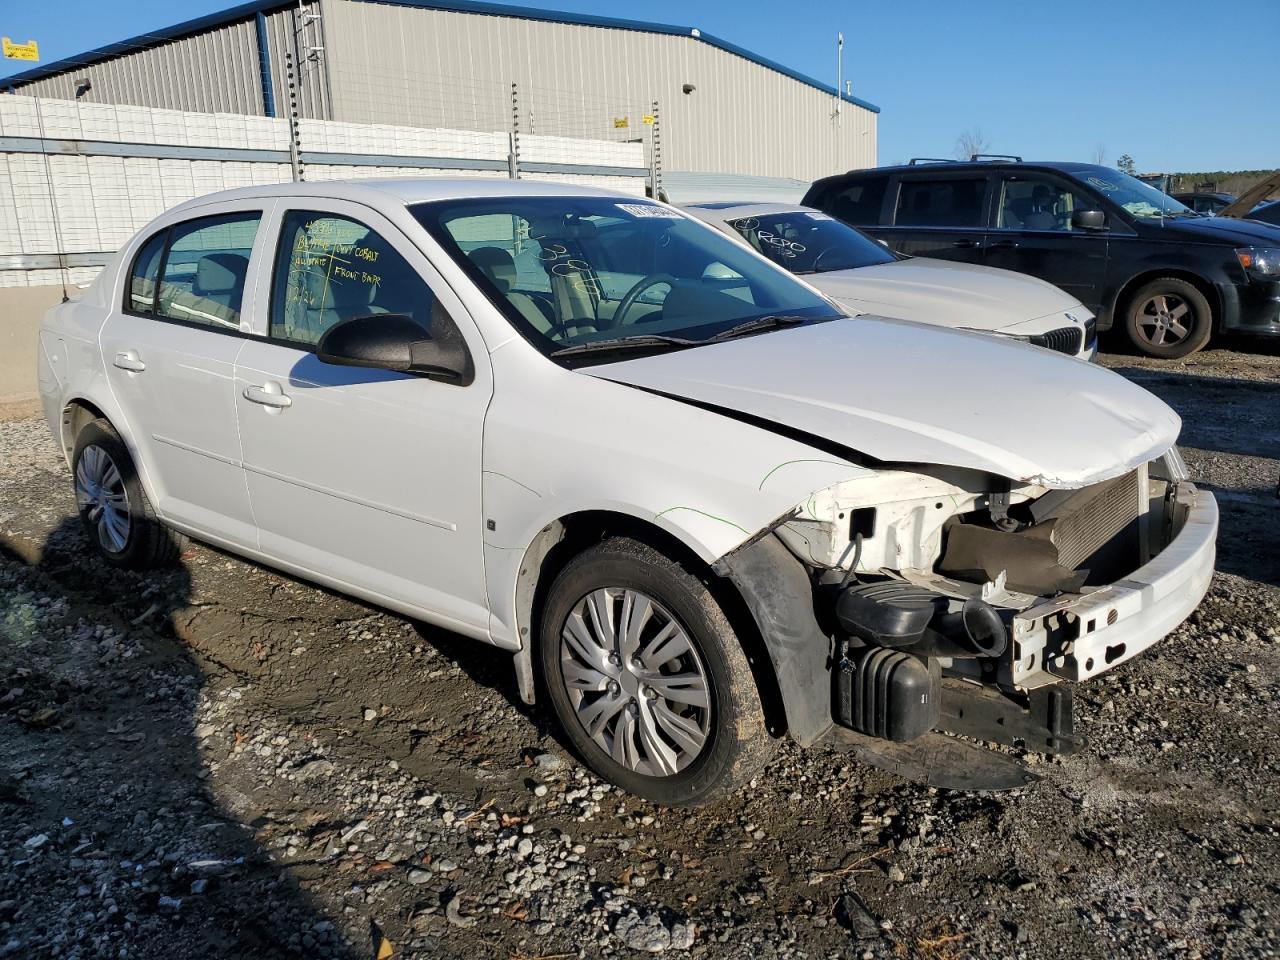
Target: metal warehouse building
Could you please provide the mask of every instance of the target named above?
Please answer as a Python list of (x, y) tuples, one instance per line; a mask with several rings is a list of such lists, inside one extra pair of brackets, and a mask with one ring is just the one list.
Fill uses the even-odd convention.
[(659, 157), (667, 176), (724, 174), (728, 185), (753, 177), (806, 181), (840, 170), (876, 164), (877, 107), (695, 28), (547, 11), (464, 0), (259, 0), (229, 10), (27, 71), (3, 81), (11, 92), (86, 102), (281, 117), (433, 128), (513, 131), (516, 135), (638, 140)]

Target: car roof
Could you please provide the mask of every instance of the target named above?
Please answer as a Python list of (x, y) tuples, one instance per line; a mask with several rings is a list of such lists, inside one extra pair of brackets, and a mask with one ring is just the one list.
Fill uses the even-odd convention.
[(593, 187), (555, 182), (488, 177), (415, 177), (394, 179), (358, 179), (290, 182), (233, 189), (201, 196), (177, 206), (174, 210), (214, 203), (259, 198), (314, 197), (355, 200), (373, 206), (403, 206), (427, 201), (515, 196), (602, 197), (644, 202), (646, 198)]
[(729, 221), (745, 217), (797, 212), (816, 213), (816, 209), (793, 203), (759, 202), (744, 201), (732, 202), (723, 202), (697, 203), (678, 205), (681, 209), (702, 219)]
[(841, 177), (877, 175), (909, 172), (914, 173), (930, 173), (941, 171), (960, 173), (971, 172), (984, 172), (994, 169), (1038, 169), (1069, 173), (1082, 173), (1095, 171), (1116, 172), (1114, 168), (1082, 162), (1060, 161), (998, 161), (943, 161), (921, 164), (902, 164), (863, 169), (852, 170), (823, 179), (833, 179)]

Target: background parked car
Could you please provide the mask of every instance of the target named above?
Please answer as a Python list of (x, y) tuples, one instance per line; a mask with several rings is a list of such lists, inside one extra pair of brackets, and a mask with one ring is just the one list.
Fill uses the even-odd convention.
[(1280, 199), (1263, 204), (1249, 213), (1248, 218), (1275, 225), (1280, 226)]
[(1202, 217), (1168, 195), (1114, 169), (1091, 164), (1017, 161), (920, 163), (839, 174), (814, 182), (803, 201), (886, 241), (895, 251), (1017, 270), (1049, 281), (1076, 297), (1097, 315), (1099, 331), (1120, 327), (1140, 350), (1155, 357), (1178, 358), (1202, 348), (1214, 332), (1237, 331), (1280, 336), (1280, 230), (1262, 222)]
[(1233, 194), (1221, 192), (1184, 192), (1171, 195), (1178, 201), (1196, 212), (1212, 216), (1217, 214), (1230, 205), (1237, 199)]
[(1069, 354), (1090, 358), (1097, 352), (1093, 314), (1078, 300), (1044, 281), (1011, 271), (898, 254), (846, 224), (814, 209), (793, 204), (721, 202), (686, 205), (685, 211), (740, 240), (857, 313), (872, 313), (954, 328), (995, 333)]

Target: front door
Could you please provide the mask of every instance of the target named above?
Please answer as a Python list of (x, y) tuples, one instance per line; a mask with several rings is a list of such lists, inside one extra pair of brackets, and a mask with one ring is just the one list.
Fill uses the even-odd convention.
[(1075, 225), (1073, 216), (1084, 209), (1100, 209), (1101, 204), (1061, 180), (1041, 173), (1002, 174), (997, 197), (994, 224), (986, 243), (986, 265), (1029, 274), (1054, 284), (1078, 299), (1095, 314), (1100, 313), (1106, 272), (1109, 243), (1107, 233), (1086, 231)]
[(123, 416), (125, 431), (134, 443), (161, 516), (214, 542), (252, 547), (257, 539), (243, 473), (232, 380), (235, 360), (244, 343), (240, 314), (252, 308), (246, 282), (263, 212), (261, 208), (219, 213), (176, 223), (145, 240), (135, 254), (126, 287), (104, 325), (100, 339), (107, 378)]
[[(488, 619), (482, 558), (481, 459), (483, 417), (492, 391), (487, 355), (461, 304), (419, 251), (396, 228), (372, 210), (356, 204), (307, 197), (305, 209), (281, 207), (273, 279), (255, 327), (268, 336), (250, 338), (236, 362), (235, 389), (247, 481), (263, 553), (299, 571), (349, 587), (387, 605), (476, 636), (486, 636)], [(383, 312), (409, 315), (437, 336), (462, 335), (470, 348), (476, 375), (470, 383), (439, 382), (418, 375), (321, 363), (313, 350), (323, 332), (342, 320)]]

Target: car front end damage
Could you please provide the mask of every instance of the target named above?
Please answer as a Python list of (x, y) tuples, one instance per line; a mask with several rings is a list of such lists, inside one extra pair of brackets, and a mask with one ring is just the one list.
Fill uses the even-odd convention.
[(1015, 482), (972, 470), (942, 467), (883, 469), (821, 491), (716, 564), (716, 570), (734, 581), (754, 615), (774, 667), (791, 737), (806, 745), (821, 739), (835, 725), (879, 741), (909, 743), (941, 732), (1053, 754), (1070, 754), (1083, 746), (1072, 719), (1071, 687), (1141, 654), (1183, 621), (1203, 599), (1212, 575), (1218, 519), (1215, 498), (1191, 485), (1176, 447), (1118, 476), (1070, 488), (1044, 481)]

